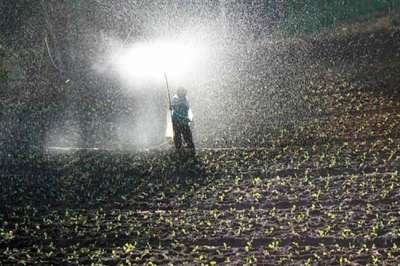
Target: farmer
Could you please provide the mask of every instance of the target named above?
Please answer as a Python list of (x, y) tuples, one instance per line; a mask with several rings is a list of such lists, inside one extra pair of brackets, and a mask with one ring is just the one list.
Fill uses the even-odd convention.
[(192, 134), (189, 123), (191, 122), (189, 118), (189, 103), (186, 97), (186, 90), (182, 87), (177, 88), (177, 94), (173, 96), (171, 104), (172, 116), (172, 120), (174, 135), (174, 142), (176, 149), (180, 149), (182, 146), (182, 138), (186, 143), (188, 147), (194, 151), (195, 148), (193, 143)]

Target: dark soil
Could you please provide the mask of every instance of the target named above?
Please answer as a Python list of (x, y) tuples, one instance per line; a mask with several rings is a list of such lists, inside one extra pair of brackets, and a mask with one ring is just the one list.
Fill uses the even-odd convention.
[[(314, 65), (304, 65), (307, 84), (297, 98), (303, 108), (311, 113), (306, 120), (300, 112), (294, 122), (274, 127), (260, 123), (262, 114), (241, 124), (237, 138), (231, 138), (224, 146), (248, 147), (235, 149), (199, 149), (195, 157), (170, 150), (135, 153), (116, 151), (79, 151), (72, 153), (35, 155), (22, 161), (20, 166), (8, 166), (2, 173), (0, 181), (0, 260), (2, 264), (136, 264), (233, 264), (286, 265), (290, 264), (345, 265), (383, 264), (394, 265), (400, 260), (400, 176), (398, 172), (400, 161), (399, 42), (399, 31), (375, 34), (373, 40), (367, 35), (342, 40), (338, 43), (312, 43), (309, 57), (318, 59)], [(268, 115), (268, 109), (259, 108), (258, 112), (265, 112), (265, 120)], [(255, 103), (262, 106), (262, 97)], [(361, 59), (365, 53), (369, 59)], [(316, 66), (315, 71), (307, 71)]]

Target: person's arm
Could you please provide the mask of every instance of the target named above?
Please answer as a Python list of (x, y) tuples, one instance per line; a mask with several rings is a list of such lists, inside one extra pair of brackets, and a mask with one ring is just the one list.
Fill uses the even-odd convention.
[(186, 119), (189, 120), (186, 122), (192, 122), (193, 115), (191, 110), (189, 101), (188, 100), (186, 96), (185, 100), (185, 104), (187, 109), (187, 115)]
[(190, 104), (186, 96), (186, 104), (189, 111), (190, 108)]
[(174, 110), (177, 104), (177, 98), (175, 94), (172, 98), (171, 103), (170, 109), (171, 111)]

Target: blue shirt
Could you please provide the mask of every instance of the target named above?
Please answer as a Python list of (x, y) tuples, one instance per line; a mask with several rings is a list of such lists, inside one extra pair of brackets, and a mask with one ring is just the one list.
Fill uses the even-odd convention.
[(174, 95), (172, 99), (171, 108), (172, 106), (172, 120), (178, 122), (183, 123), (187, 123), (190, 121), (189, 118), (189, 105), (188, 101), (186, 97), (180, 97), (176, 95)]

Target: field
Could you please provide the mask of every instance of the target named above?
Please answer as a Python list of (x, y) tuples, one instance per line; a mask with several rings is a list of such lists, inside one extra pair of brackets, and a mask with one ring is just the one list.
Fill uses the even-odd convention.
[[(0, 182), (0, 260), (2, 264), (113, 264), (236, 265), (248, 264), (269, 265), (366, 265), (395, 265), (400, 259), (400, 134), (400, 104), (398, 90), (398, 68), (400, 60), (397, 55), (385, 56), (385, 61), (350, 76), (360, 82), (350, 81), (348, 77), (328, 73), (322, 82), (307, 87), (302, 99), (309, 109), (323, 108), (323, 113), (288, 128), (278, 128), (259, 145), (249, 145), (237, 148), (199, 148), (195, 157), (168, 150), (137, 153), (118, 151), (80, 151), (69, 153), (33, 155), (17, 168), (9, 169), (2, 174)], [(365, 85), (371, 80), (379, 81)]]

